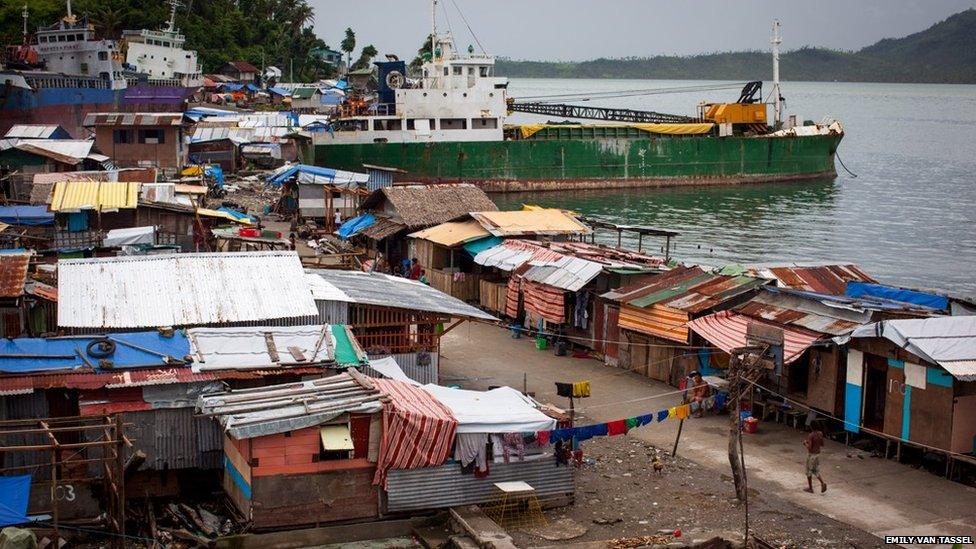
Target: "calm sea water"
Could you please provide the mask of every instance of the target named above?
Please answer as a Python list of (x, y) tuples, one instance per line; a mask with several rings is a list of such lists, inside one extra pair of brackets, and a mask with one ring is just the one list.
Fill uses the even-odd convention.
[[(783, 84), (787, 112), (818, 121), (828, 115), (841, 121), (847, 131), (838, 156), (857, 177), (850, 176), (838, 163), (838, 178), (813, 182), (735, 186), (496, 195), (499, 206), (518, 207), (522, 202), (573, 209), (592, 217), (620, 223), (646, 225), (680, 231), (674, 255), (681, 261), (718, 266), (732, 262), (749, 264), (843, 262), (856, 263), (884, 282), (942, 290), (976, 297), (976, 86), (797, 82)], [(641, 80), (637, 81), (515, 79), (509, 88), (513, 97), (702, 85), (698, 82)], [(735, 101), (739, 91), (718, 91), (652, 95), (589, 101), (591, 105), (618, 106), (691, 115), (698, 101)], [(530, 115), (517, 115), (515, 122), (545, 121)], [(616, 234), (602, 236), (607, 243), (616, 243)], [(652, 241), (659, 253), (663, 242)]]

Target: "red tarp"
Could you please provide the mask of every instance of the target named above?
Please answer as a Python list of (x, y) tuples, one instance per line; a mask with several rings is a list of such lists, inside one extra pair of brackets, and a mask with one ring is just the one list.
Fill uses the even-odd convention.
[(790, 327), (776, 325), (760, 321), (750, 317), (726, 311), (722, 311), (693, 320), (687, 325), (695, 332), (717, 347), (727, 352), (735, 348), (747, 345), (746, 336), (748, 323), (753, 322), (783, 329), (784, 334), (784, 363), (789, 363), (795, 360), (821, 336), (817, 333)]
[(376, 471), (372, 484), (385, 486), (387, 472), (391, 469), (407, 469), (438, 466), (444, 462), (450, 454), (458, 422), (449, 409), (427, 392), (417, 387), (396, 380), (374, 379), (372, 381), (380, 391), (389, 396), (389, 401), (383, 404), (383, 431)]
[(535, 317), (541, 317), (550, 322), (561, 324), (565, 321), (565, 291), (545, 284), (524, 280), (522, 286), (524, 310)]

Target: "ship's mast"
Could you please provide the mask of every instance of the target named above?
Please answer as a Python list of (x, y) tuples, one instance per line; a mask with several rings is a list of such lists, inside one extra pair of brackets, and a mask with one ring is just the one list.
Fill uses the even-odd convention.
[(28, 17), (29, 17), (27, 4), (25, 3), (22, 10), (23, 26), (22, 32), (23, 42), (25, 45), (28, 44)]
[(780, 88), (779, 65), (779, 56), (780, 52), (779, 48), (782, 41), (779, 33), (780, 25), (779, 19), (773, 21), (771, 42), (772, 46), (773, 70), (773, 88), (772, 92), (774, 97), (774, 122), (775, 126), (779, 126), (782, 118), (782, 109)]
[(437, 34), (436, 15), (437, 0), (431, 0), (431, 59), (433, 60), (436, 55)]
[(179, 0), (169, 0), (170, 10), (170, 14), (165, 31), (168, 32), (173, 32), (175, 29), (175, 19), (177, 10), (180, 5)]
[(67, 16), (64, 19), (65, 23), (72, 24), (75, 22), (75, 18), (72, 12), (71, 4), (71, 0), (67, 0), (66, 5)]

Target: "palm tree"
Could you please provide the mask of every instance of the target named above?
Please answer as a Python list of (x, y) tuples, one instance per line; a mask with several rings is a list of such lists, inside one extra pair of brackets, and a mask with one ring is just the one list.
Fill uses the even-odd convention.
[(370, 63), (374, 57), (378, 54), (378, 50), (371, 44), (362, 49), (360, 56), (357, 61), (353, 64), (352, 69), (355, 70), (361, 69), (369, 67)]
[(347, 54), (347, 72), (351, 62), (351, 53), (355, 50), (356, 44), (356, 39), (354, 31), (350, 28), (347, 28), (345, 32), (345, 37), (340, 44), (340, 49)]

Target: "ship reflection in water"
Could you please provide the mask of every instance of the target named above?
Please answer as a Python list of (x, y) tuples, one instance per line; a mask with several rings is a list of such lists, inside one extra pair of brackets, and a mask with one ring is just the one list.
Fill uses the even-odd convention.
[[(839, 182), (828, 179), (801, 183), (763, 184), (730, 186), (641, 189), (505, 194), (492, 195), (501, 209), (514, 208), (529, 204), (570, 209), (592, 218), (622, 224), (642, 225), (678, 231), (681, 235), (673, 245), (672, 256), (680, 261), (718, 266), (733, 262), (760, 263), (798, 261), (856, 261), (850, 257), (844, 258), (831, 243), (834, 237), (831, 226), (822, 221), (833, 217), (841, 190)], [(644, 238), (644, 250), (663, 254), (664, 243)], [(598, 230), (597, 240), (615, 246), (617, 234)], [(637, 248), (637, 237), (623, 234), (623, 246)]]

